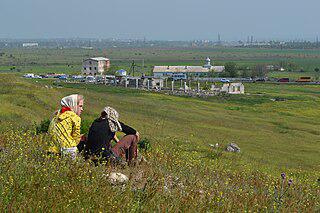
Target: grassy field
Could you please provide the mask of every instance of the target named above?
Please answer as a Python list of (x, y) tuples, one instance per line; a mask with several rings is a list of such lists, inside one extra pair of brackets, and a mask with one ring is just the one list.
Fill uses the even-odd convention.
[[(79, 74), (81, 70), (82, 60), (88, 57), (99, 56), (105, 56), (111, 59), (111, 64), (120, 68), (129, 69), (131, 65), (132, 60), (135, 59), (138, 66), (137, 70), (150, 74), (154, 65), (203, 65), (206, 57), (210, 57), (216, 65), (223, 65), (227, 62), (232, 61), (236, 62), (238, 66), (251, 67), (257, 64), (279, 64), (280, 62), (289, 63), (294, 63), (296, 66), (295, 70), (302, 69), (307, 72), (312, 72), (316, 67), (320, 68), (320, 50), (293, 50), (261, 49), (227, 48), (206, 49), (188, 48), (184, 49), (152, 48), (135, 48), (127, 49), (123, 48), (97, 49), (90, 50), (80, 49), (23, 49), (4, 49), (0, 51), (4, 53), (0, 58), (0, 70), (8, 70), (13, 67), (18, 70), (24, 73), (28, 72), (39, 73), (55, 72), (56, 73), (62, 72), (72, 74)], [(142, 59), (144, 59), (144, 66), (142, 69)]]
[[(20, 210), (41, 211), (48, 209), (70, 211), (85, 211), (92, 209), (103, 211), (185, 211), (189, 212), (202, 211), (320, 211), (320, 181), (319, 151), (320, 145), (320, 86), (314, 85), (246, 84), (246, 94), (237, 96), (221, 96), (204, 99), (170, 96), (162, 94), (100, 85), (72, 84), (64, 84), (57, 88), (51, 81), (23, 79), (13, 74), (0, 74), (0, 130), (1, 134), (0, 143), (7, 148), (9, 152), (0, 152), (0, 209), (12, 211)], [(64, 95), (78, 93), (85, 95), (85, 110), (83, 114), (83, 121), (87, 127), (106, 104), (118, 109), (122, 121), (131, 125), (139, 131), (143, 137), (151, 141), (152, 150), (144, 154), (150, 162), (136, 168), (114, 169), (103, 166), (95, 167), (81, 161), (71, 164), (62, 159), (48, 159), (44, 154), (46, 136), (32, 134), (33, 124), (50, 117), (59, 106), (59, 101)], [(117, 170), (128, 175), (131, 179), (126, 186), (113, 186), (108, 183), (106, 173), (111, 170)], [(241, 153), (237, 154), (224, 152), (222, 146), (234, 141), (241, 147)], [(213, 149), (208, 145), (219, 143), (221, 148)], [(281, 171), (287, 174), (286, 180), (280, 178)], [(288, 179), (293, 179), (293, 184), (288, 185)], [(272, 101), (276, 98), (281, 98), (285, 101)]]
[[(111, 63), (118, 68), (129, 69), (133, 58), (140, 67), (142, 58), (145, 63), (144, 72), (150, 72), (154, 65), (203, 65), (203, 61), (208, 55), (218, 65), (232, 60), (239, 66), (253, 66), (258, 63), (275, 64), (282, 62), (294, 63), (306, 72), (269, 72), (269, 77), (284, 77), (297, 78), (301, 76), (319, 76), (313, 69), (320, 66), (320, 50), (285, 50), (224, 48), (210, 49), (165, 49), (161, 48), (125, 49), (114, 48), (106, 50), (62, 49), (3, 49), (0, 58), (0, 147), (5, 147), (5, 151), (0, 151), (0, 211), (46, 211), (50, 208), (54, 211), (87, 211), (91, 209), (103, 211), (141, 212), (160, 211), (204, 212), (211, 211), (320, 211), (320, 151), (320, 89), (319, 85), (245, 84), (246, 94), (233, 96), (224, 95), (205, 99), (173, 96), (157, 93), (100, 85), (59, 83), (60, 87), (51, 80), (34, 80), (21, 78), (22, 73), (46, 73), (50, 72), (76, 74), (80, 73), (82, 60), (87, 57), (104, 56), (111, 58)], [(35, 135), (34, 129), (42, 120), (50, 118), (59, 105), (59, 101), (64, 95), (79, 93), (85, 96), (85, 110), (82, 117), (84, 134), (88, 130), (90, 124), (104, 106), (111, 105), (119, 111), (122, 120), (137, 129), (145, 139), (151, 140), (152, 148), (149, 152), (143, 154), (148, 158), (148, 164), (132, 168), (111, 168), (104, 166), (95, 167), (80, 160), (73, 164), (64, 159), (52, 159), (45, 156), (46, 143), (49, 139), (44, 135)], [(119, 171), (131, 177), (129, 183), (124, 186), (115, 186), (110, 184), (106, 176), (111, 171)], [(233, 141), (241, 147), (241, 153), (237, 154), (224, 152), (224, 146)], [(215, 149), (208, 145), (217, 143), (221, 146)], [(279, 176), (284, 171), (287, 176), (284, 180)], [(288, 184), (289, 179), (293, 179), (293, 184)]]

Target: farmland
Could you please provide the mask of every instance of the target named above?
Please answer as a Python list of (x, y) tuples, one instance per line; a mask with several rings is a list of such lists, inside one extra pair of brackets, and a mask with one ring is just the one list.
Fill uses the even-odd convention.
[[(216, 65), (223, 65), (227, 62), (233, 61), (240, 67), (247, 67), (251, 68), (257, 64), (272, 64), (277, 65), (290, 63), (294, 65), (293, 71), (305, 71), (304, 73), (296, 72), (288, 72), (289, 76), (315, 75), (314, 69), (320, 67), (320, 52), (318, 49), (310, 50), (289, 50), (267, 49), (252, 49), (230, 48), (213, 48), (207, 49), (187, 48), (183, 49), (155, 48), (112, 48), (108, 49), (95, 49), (91, 50), (81, 49), (3, 49), (0, 58), (0, 70), (9, 70), (13, 67), (18, 70), (24, 73), (30, 72), (41, 73), (53, 72), (58, 73), (77, 74), (81, 69), (81, 64), (82, 60), (88, 57), (99, 56), (106, 56), (111, 59), (111, 63), (114, 69), (119, 68), (129, 69), (131, 65), (132, 60), (135, 59), (138, 66), (137, 70), (151, 75), (152, 66), (156, 65), (203, 65), (205, 57), (210, 57)], [(278, 73), (282, 77), (288, 74)], [(144, 61), (144, 65), (142, 68), (142, 58)]]
[[(313, 74), (314, 67), (320, 67), (320, 50), (200, 49), (112, 49), (108, 50), (50, 49), (29, 50), (11, 49), (2, 51), (6, 54), (0, 57), (0, 69), (7, 70), (13, 66), (21, 72), (8, 71), (0, 74), (0, 145), (5, 147), (9, 152), (0, 152), (0, 209), (39, 211), (44, 211), (49, 209), (67, 211), (84, 211), (91, 209), (103, 211), (213, 211), (320, 211), (320, 175), (319, 156), (320, 142), (320, 85), (245, 84), (247, 94), (236, 96), (224, 95), (205, 99), (173, 96), (158, 93), (92, 84), (73, 84), (59, 83), (59, 87), (50, 80), (22, 79), (21, 73), (34, 72), (32, 73), (61, 72), (75, 74), (81, 69), (81, 60), (86, 57), (104, 55), (118, 60), (116, 66), (130, 67), (130, 59), (145, 59), (145, 70), (150, 71), (153, 65), (169, 65), (180, 64), (201, 65), (204, 58), (208, 56), (215, 60), (217, 64), (223, 64), (228, 61), (234, 61), (238, 64), (248, 66), (258, 63), (275, 63), (283, 60), (296, 63), (305, 70), (305, 74)], [(140, 132), (143, 138), (150, 140), (151, 150), (144, 154), (149, 162), (136, 168), (116, 169), (132, 177), (125, 187), (110, 185), (105, 177), (106, 172), (114, 169), (103, 166), (95, 167), (86, 162), (81, 161), (71, 164), (63, 159), (51, 159), (44, 155), (46, 136), (34, 134), (34, 126), (49, 118), (58, 107), (59, 100), (64, 96), (73, 93), (85, 95), (85, 110), (82, 117), (84, 125), (83, 134), (105, 105), (113, 106), (120, 114), (121, 120), (133, 126)], [(241, 148), (241, 153), (227, 153), (221, 148), (232, 142), (237, 143)], [(208, 145), (217, 143), (222, 147), (216, 150)], [(283, 171), (288, 176), (283, 180), (280, 175)], [(293, 185), (287, 186), (288, 179), (293, 179)], [(288, 71), (288, 75), (300, 75), (297, 73)], [(278, 98), (283, 101), (273, 101)]]

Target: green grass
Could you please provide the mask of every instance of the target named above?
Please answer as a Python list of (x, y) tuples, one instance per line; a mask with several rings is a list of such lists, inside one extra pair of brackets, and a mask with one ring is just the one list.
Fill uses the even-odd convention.
[[(191, 145), (203, 148), (208, 148), (208, 143), (218, 143), (235, 141), (246, 150), (242, 157), (243, 164), (252, 163), (251, 157), (266, 162), (258, 165), (269, 168), (278, 172), (285, 167), (295, 169), (302, 167), (311, 171), (319, 168), (317, 161), (319, 157), (312, 152), (320, 147), (318, 143), (320, 132), (317, 127), (320, 123), (318, 116), (320, 112), (319, 86), (307, 85), (246, 84), (246, 95), (213, 97), (206, 100), (171, 96), (128, 89), (100, 85), (72, 84), (62, 84), (62, 88), (49, 89), (44, 85), (50, 85), (50, 81), (23, 80), (12, 75), (2, 75), (1, 116), (1, 127), (10, 119), (10, 114), (14, 114), (25, 123), (38, 122), (45, 118), (49, 118), (51, 114), (58, 106), (59, 100), (65, 95), (72, 93), (82, 93), (86, 98), (84, 120), (93, 120), (105, 105), (110, 105), (118, 109), (123, 120), (135, 126), (144, 135), (160, 138), (165, 137), (176, 137), (182, 140), (189, 140)], [(302, 146), (306, 144), (310, 152), (298, 153), (292, 153), (298, 145)], [(311, 157), (316, 160), (308, 161), (304, 164), (298, 163), (302, 159)], [(285, 101), (277, 102), (271, 101), (275, 98), (284, 98)], [(285, 141), (290, 140), (294, 147), (288, 146)], [(265, 150), (273, 150), (272, 153), (266, 153)], [(156, 127), (159, 132), (154, 132)]]
[[(136, 65), (142, 66), (142, 58), (145, 62), (143, 72), (150, 74), (154, 65), (203, 65), (206, 57), (210, 57), (216, 65), (223, 65), (227, 62), (232, 61), (236, 62), (238, 66), (253, 67), (256, 63), (271, 64), (278, 64), (281, 62), (291, 62), (297, 65), (297, 70), (303, 69), (307, 72), (313, 72), (316, 67), (320, 68), (320, 50), (289, 50), (267, 49), (228, 48), (210, 48), (206, 49), (190, 48), (171, 49), (169, 48), (121, 48), (99, 49), (90, 50), (78, 49), (4, 49), (0, 52), (6, 53), (0, 59), (0, 70), (6, 70), (13, 66), (25, 73), (30, 72), (36, 73), (59, 72), (74, 74), (80, 73), (82, 65), (82, 60), (88, 57), (99, 56), (105, 56), (111, 58), (111, 64), (128, 70), (131, 65), (132, 59), (136, 59)], [(136, 68), (141, 71), (141, 67)]]
[[(320, 142), (319, 120), (320, 110), (320, 89), (319, 85), (246, 84), (246, 95), (226, 95), (206, 99), (170, 96), (162, 94), (101, 85), (83, 84), (61, 84), (62, 88), (54, 86), (50, 80), (41, 80), (23, 79), (14, 74), (0, 74), (0, 143), (12, 151), (6, 154), (0, 152), (0, 198), (0, 209), (40, 211), (45, 209), (83, 211), (90, 209), (106, 211), (179, 211), (233, 211), (244, 210), (263, 211), (267, 210), (306, 211), (319, 211), (319, 184), (316, 180), (320, 177), (319, 154)], [(24, 132), (33, 129), (32, 125), (50, 117), (59, 106), (59, 101), (63, 96), (77, 92), (85, 96), (85, 110), (82, 117), (87, 125), (97, 117), (104, 106), (109, 105), (117, 109), (121, 120), (137, 129), (143, 137), (148, 138), (152, 145), (151, 152), (146, 154), (149, 161), (149, 165), (131, 169), (117, 170), (131, 175), (131, 182), (125, 187), (115, 187), (110, 185), (103, 174), (111, 170), (102, 167), (93, 167), (82, 162), (70, 164), (64, 160), (53, 161), (46, 158), (43, 151), (46, 138)], [(288, 176), (294, 180), (294, 184), (279, 202), (274, 195), (281, 185), (278, 179), (281, 172), (286, 172)], [(222, 146), (235, 141), (241, 148), (240, 155), (212, 150), (208, 145), (218, 143)], [(162, 188), (170, 181), (169, 192)], [(284, 98), (286, 101), (271, 101), (275, 98)], [(138, 176), (143, 173), (141, 180), (136, 180), (132, 177)]]

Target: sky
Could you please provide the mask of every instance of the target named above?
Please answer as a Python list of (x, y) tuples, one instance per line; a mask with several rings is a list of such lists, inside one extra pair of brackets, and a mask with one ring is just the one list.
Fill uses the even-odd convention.
[(220, 40), (246, 40), (248, 36), (254, 36), (254, 39), (307, 39), (314, 40), (320, 33), (319, 23), (320, 17), (320, 0), (219, 0), (95, 0), (0, 0), (0, 38), (124, 38), (156, 40), (189, 40), (200, 39), (217, 40), (218, 34), (222, 35)]

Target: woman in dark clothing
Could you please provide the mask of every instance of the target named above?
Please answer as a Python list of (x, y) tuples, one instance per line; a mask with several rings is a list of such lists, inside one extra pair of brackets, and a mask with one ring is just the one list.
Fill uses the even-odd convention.
[[(136, 130), (131, 127), (126, 125), (118, 120), (119, 116), (118, 112), (114, 109), (110, 107), (105, 107), (101, 114), (101, 116), (93, 122), (89, 130), (88, 138), (86, 143), (85, 150), (85, 154), (88, 159), (88, 156), (96, 156), (102, 158), (103, 160), (107, 160), (113, 155), (117, 158), (126, 159), (127, 163), (131, 163), (133, 159), (137, 159), (137, 144), (140, 138), (139, 134)], [(126, 134), (121, 140), (117, 140), (116, 134), (117, 130)], [(111, 141), (114, 140), (118, 143), (113, 147), (111, 147)]]

